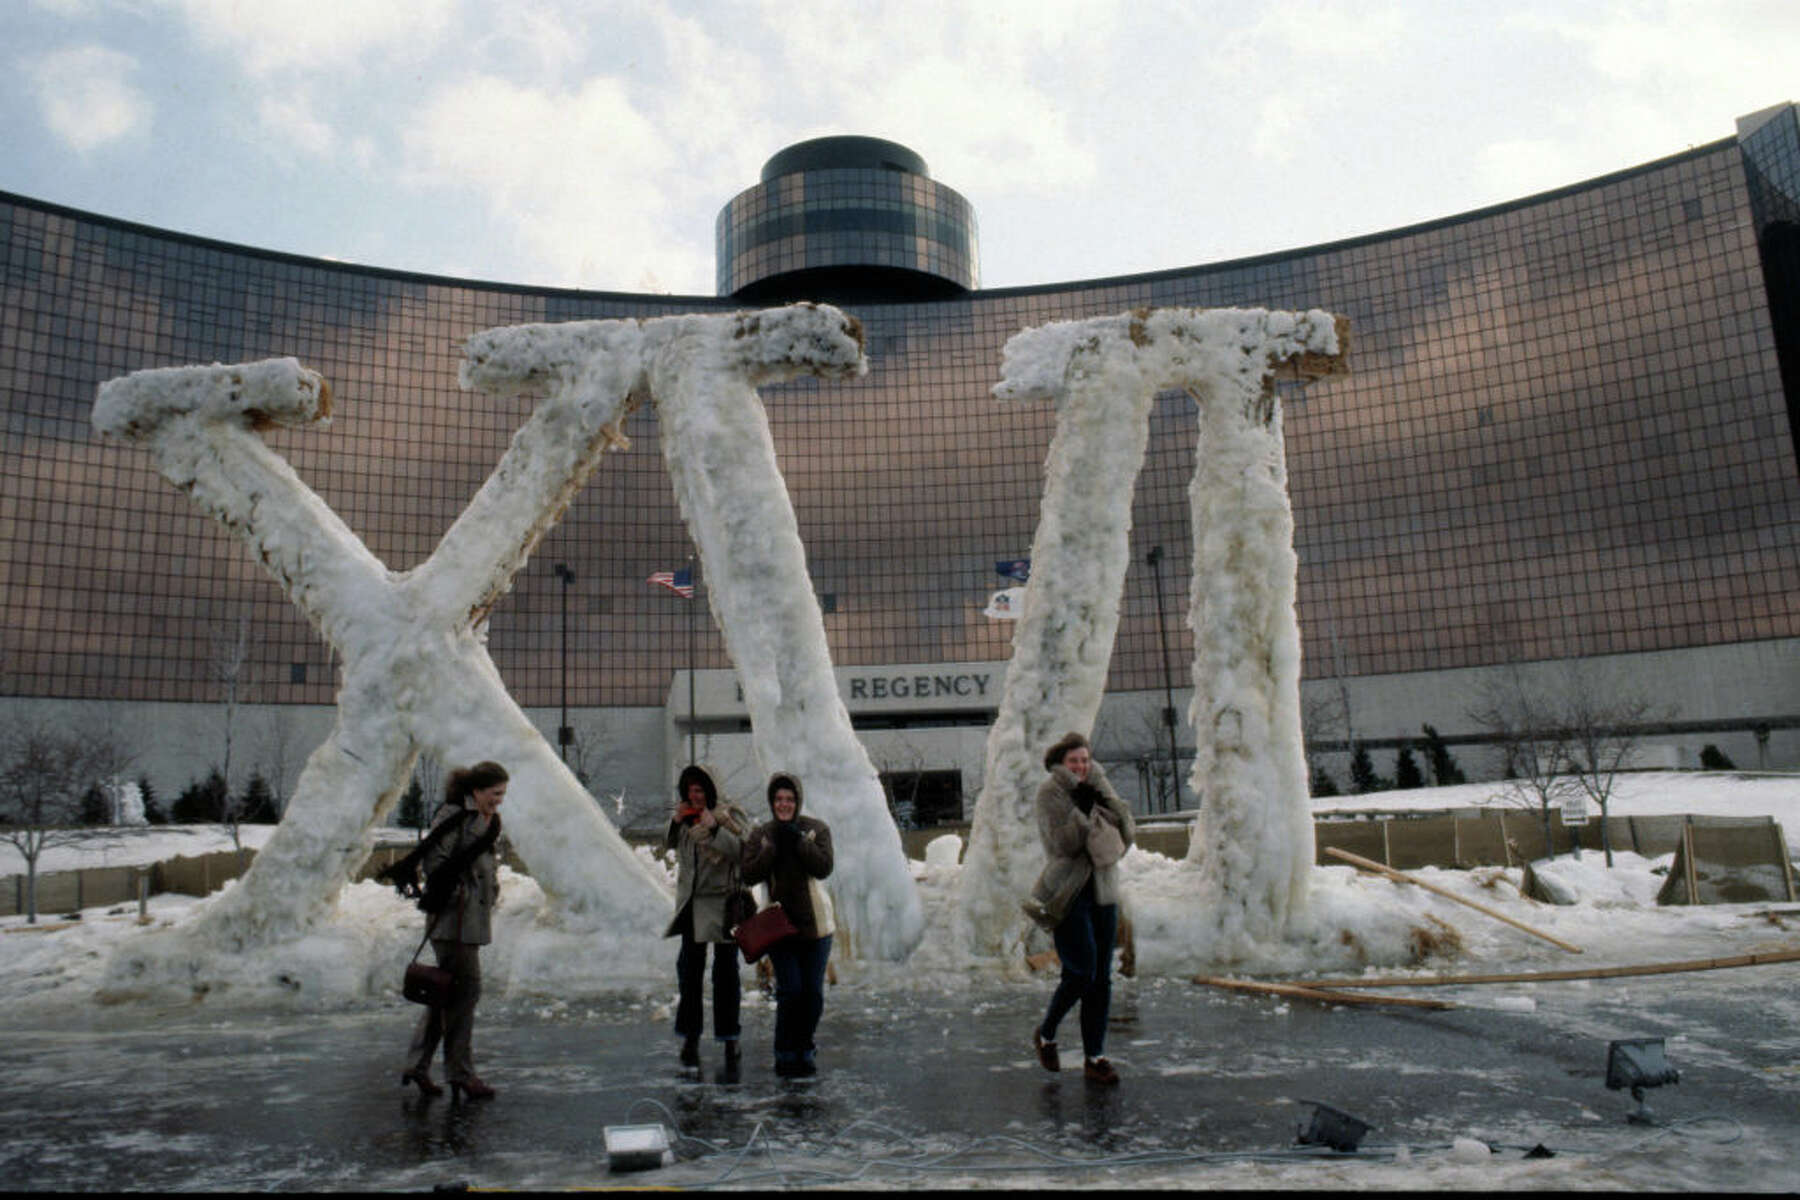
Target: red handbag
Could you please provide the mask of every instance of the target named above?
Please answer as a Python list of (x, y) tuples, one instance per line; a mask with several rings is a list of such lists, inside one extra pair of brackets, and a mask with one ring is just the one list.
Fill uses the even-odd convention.
[(773, 902), (733, 928), (732, 935), (743, 954), (746, 962), (756, 962), (773, 946), (798, 932), (779, 902)]

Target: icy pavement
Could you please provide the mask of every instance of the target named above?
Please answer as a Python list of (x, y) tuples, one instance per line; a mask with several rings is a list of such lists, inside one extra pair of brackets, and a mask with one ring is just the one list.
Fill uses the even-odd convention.
[[(416, 1010), (401, 1002), (329, 1015), (85, 1005), (31, 1016), (0, 1045), (1, 1186), (25, 1190), (425, 1190), (447, 1185), (545, 1189), (595, 1186), (1136, 1187), (1789, 1190), (1800, 1178), (1800, 963), (1632, 979), (1411, 990), (1464, 1005), (1452, 1011), (1314, 1005), (1218, 991), (1174, 980), (1119, 981), (1108, 1048), (1125, 1081), (1115, 1090), (1086, 1086), (1077, 1068), (1050, 1077), (1035, 1065), (1027, 1041), (1051, 986), (1048, 980), (938, 988), (923, 980), (830, 987), (815, 1082), (778, 1081), (768, 1064), (773, 1008), (747, 985), (743, 1083), (717, 1084), (718, 1046), (703, 1043), (704, 1078), (679, 1069), (664, 996), (569, 1003), (483, 1002), (476, 1033), (477, 1067), (501, 1095), (486, 1104), (422, 1100), (398, 1085), (398, 1063)], [(1648, 1094), (1660, 1127), (1627, 1125), (1630, 1097), (1603, 1087), (1608, 1039), (1662, 1035), (1681, 1083)], [(602, 1138), (607, 1125), (669, 1125), (678, 1161), (631, 1175), (609, 1174)], [(1311, 1110), (1298, 1100), (1323, 1101), (1373, 1126), (1354, 1155), (1294, 1144)], [(1538, 1144), (1556, 1156), (1524, 1158)]]

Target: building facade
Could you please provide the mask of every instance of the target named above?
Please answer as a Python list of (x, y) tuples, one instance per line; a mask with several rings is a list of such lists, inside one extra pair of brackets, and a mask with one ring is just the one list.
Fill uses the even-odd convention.
[[(128, 733), (159, 793), (181, 788), (222, 757), (226, 679), (237, 678), (233, 770), (292, 775), (330, 722), (333, 654), (243, 548), (154, 473), (141, 450), (101, 443), (88, 418), (99, 382), (144, 367), (293, 356), (331, 381), (337, 413), (326, 430), (272, 431), (266, 438), (394, 571), (420, 563), (486, 477), (531, 404), (462, 392), (455, 381), (462, 340), (493, 325), (730, 310), (806, 298), (834, 301), (863, 321), (871, 372), (854, 381), (803, 380), (762, 390), (848, 706), (884, 772), (930, 776), (936, 817), (979, 790), (982, 738), (999, 696), (871, 694), (872, 680), (1004, 673), (1012, 625), (982, 615), (1000, 562), (1029, 554), (1053, 414), (992, 398), (1004, 342), (1021, 328), (1154, 305), (1326, 308), (1351, 321), (1350, 376), (1281, 386), (1295, 518), (1310, 744), (1341, 784), (1352, 737), (1391, 775), (1394, 749), (1433, 723), (1473, 778), (1499, 768), (1470, 712), (1505, 672), (1547, 681), (1572, 664), (1657, 701), (1649, 741), (1681, 766), (1712, 742), (1741, 767), (1800, 767), (1800, 117), (1785, 104), (1740, 120), (1736, 136), (1561, 190), (1384, 234), (1213, 265), (1029, 288), (977, 289), (975, 214), (910, 151), (873, 139), (829, 139), (784, 150), (718, 217), (720, 297), (681, 297), (535, 289), (382, 271), (219, 244), (0, 193), (0, 709), (9, 719), (100, 720)], [(630, 450), (607, 458), (491, 617), (488, 646), (509, 688), (552, 738), (565, 710), (576, 737), (568, 752), (597, 795), (654, 807), (689, 749), (754, 771), (724, 649), (704, 605), (645, 582), (692, 551), (661, 462), (654, 411), (632, 416)], [(1191, 639), (1185, 624), (1192, 540), (1186, 494), (1197, 438), (1188, 396), (1159, 396), (1133, 508), (1133, 557), (1096, 745), (1146, 808), (1192, 805), (1153, 788), (1168, 698), (1185, 719)]]

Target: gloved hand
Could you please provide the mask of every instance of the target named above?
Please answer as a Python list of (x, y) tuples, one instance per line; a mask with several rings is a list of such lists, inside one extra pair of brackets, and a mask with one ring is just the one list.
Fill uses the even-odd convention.
[(1076, 807), (1085, 815), (1091, 815), (1095, 804), (1100, 799), (1100, 794), (1096, 788), (1085, 782), (1080, 782), (1071, 791), (1071, 798)]
[(778, 845), (791, 846), (800, 838), (800, 830), (796, 821), (778, 822), (776, 826), (776, 834)]

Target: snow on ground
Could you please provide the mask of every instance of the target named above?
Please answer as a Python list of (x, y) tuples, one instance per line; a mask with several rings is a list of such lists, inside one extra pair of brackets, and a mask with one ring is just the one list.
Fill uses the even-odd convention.
[[(1585, 950), (1578, 958), (1546, 941), (1425, 890), (1340, 866), (1313, 868), (1309, 924), (1286, 943), (1266, 948), (1254, 961), (1214, 962), (1194, 939), (1192, 866), (1135, 848), (1122, 863), (1140, 970), (1149, 977), (1207, 973), (1269, 976), (1340, 975), (1364, 971), (1522, 970), (1682, 960), (1747, 952), (1769, 938), (1748, 916), (1769, 904), (1660, 907), (1653, 901), (1669, 856), (1651, 860), (1620, 850), (1610, 871), (1597, 851), (1559, 859), (1551, 869), (1579, 898), (1573, 906), (1551, 906), (1520, 896), (1517, 868), (1423, 869), (1409, 873)], [(309, 1010), (367, 1007), (389, 998), (420, 935), (422, 916), (389, 888), (367, 880), (344, 888), (330, 922), (273, 955), (249, 955), (217, 972), (226, 980), (207, 999)], [(504, 869), (495, 943), (482, 957), (488, 994), (507, 997), (564, 996), (666, 985), (666, 954), (636, 962), (597, 961), (602, 955), (574, 952), (546, 910), (543, 893), (531, 879)], [(135, 905), (89, 910), (74, 924), (46, 914), (34, 931), (20, 917), (0, 919), (0, 1003), (84, 1004), (108, 987), (130, 999), (130, 989), (103, 975), (112, 952), (140, 934)], [(1774, 817), (1787, 829), (1800, 827), (1800, 776), (1646, 773), (1622, 781), (1614, 810), (1620, 813), (1686, 812)], [(912, 866), (932, 935), (907, 964), (841, 963), (841, 970), (884, 988), (942, 987), (992, 974), (994, 966), (970, 961), (943, 935), (961, 871), (943, 840)], [(112, 847), (87, 849), (91, 865), (154, 861), (169, 854), (230, 847), (223, 829), (164, 827), (138, 831)], [(1368, 807), (1444, 808), (1481, 802), (1497, 785), (1477, 784), (1369, 796)], [(148, 902), (152, 928), (181, 925), (221, 893), (210, 899), (160, 894)], [(670, 874), (666, 861), (643, 848), (636, 851), (652, 870)], [(270, 827), (247, 827), (247, 839), (266, 836)], [(72, 865), (69, 847), (58, 869)]]
[[(230, 831), (224, 825), (149, 825), (112, 828), (96, 838), (48, 847), (37, 862), (39, 873), (95, 868), (147, 865), (181, 856), (192, 857), (234, 849)], [(25, 863), (17, 849), (8, 843), (0, 843), (0, 884), (6, 883), (5, 876), (25, 873)], [(274, 832), (276, 825), (248, 824), (239, 826), (239, 837), (245, 847), (260, 848)], [(384, 836), (412, 838), (412, 830), (381, 832)]]
[[(1729, 771), (1643, 771), (1619, 775), (1609, 810), (1612, 816), (1683, 814), (1722, 816), (1771, 816), (1791, 838), (1800, 825), (1800, 773)], [(1375, 811), (1429, 810), (1510, 805), (1508, 785), (1502, 780), (1445, 787), (1393, 790), (1356, 796), (1318, 797), (1314, 802), (1314, 816)]]

